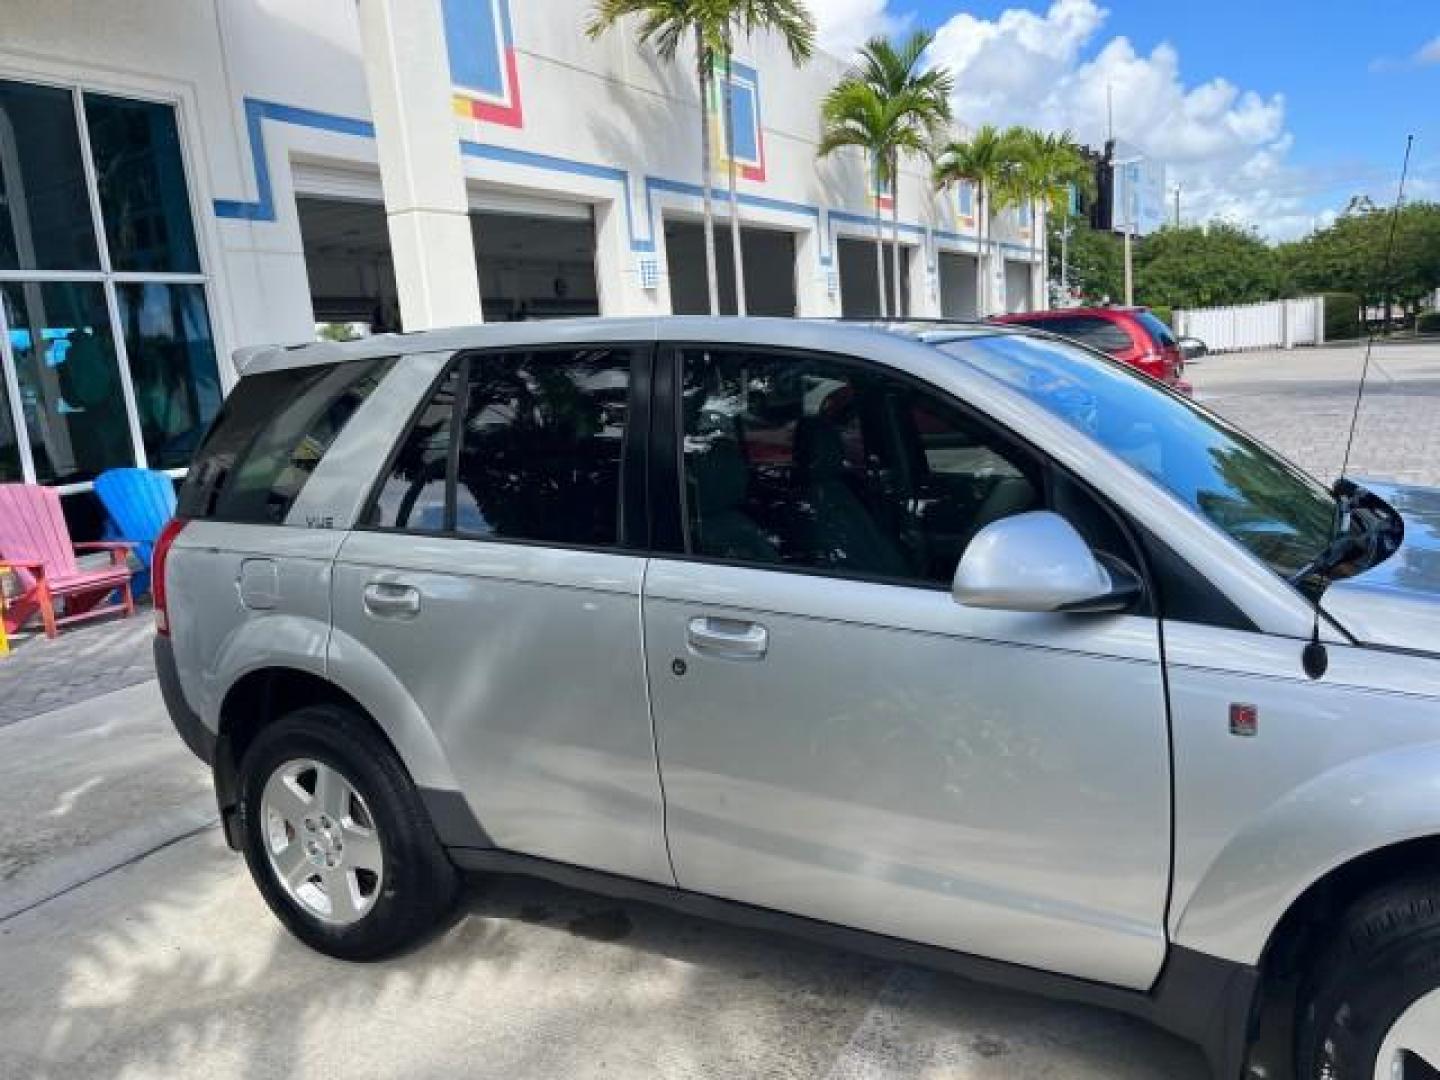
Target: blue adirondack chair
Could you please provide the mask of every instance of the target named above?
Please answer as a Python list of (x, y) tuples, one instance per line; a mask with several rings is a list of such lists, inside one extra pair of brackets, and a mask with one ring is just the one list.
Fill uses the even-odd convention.
[(110, 517), (115, 538), (136, 544), (134, 551), (143, 563), (144, 570), (134, 575), (134, 591), (139, 596), (149, 592), (153, 545), (165, 523), (173, 516), (177, 504), (173, 480), (163, 472), (134, 468), (119, 468), (106, 471), (94, 480), (94, 490)]

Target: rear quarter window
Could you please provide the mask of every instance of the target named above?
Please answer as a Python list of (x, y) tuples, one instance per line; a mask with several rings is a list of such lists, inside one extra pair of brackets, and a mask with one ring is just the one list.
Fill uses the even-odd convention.
[(393, 357), (277, 370), (244, 377), (228, 397), (196, 456), (179, 495), (177, 512), (181, 517), (261, 524), (282, 524), (290, 509), (337, 436), (393, 365)]
[(1168, 347), (1176, 345), (1176, 338), (1168, 326), (1153, 313), (1148, 311), (1137, 313), (1136, 317), (1141, 326), (1145, 329), (1158, 347)]

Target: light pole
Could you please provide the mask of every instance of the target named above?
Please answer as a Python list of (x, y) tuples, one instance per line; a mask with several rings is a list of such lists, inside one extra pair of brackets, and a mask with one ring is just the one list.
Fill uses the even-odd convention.
[(1134, 305), (1133, 290), (1132, 230), (1127, 222), (1124, 232), (1124, 302), (1127, 307)]

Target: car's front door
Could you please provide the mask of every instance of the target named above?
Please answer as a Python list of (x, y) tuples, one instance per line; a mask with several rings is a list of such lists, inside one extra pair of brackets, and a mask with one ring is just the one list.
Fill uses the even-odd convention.
[(652, 489), (674, 484), (684, 552), (651, 559), (644, 588), (645, 642), (673, 865), (679, 884), (690, 889), (993, 958), (1134, 987), (1148, 986), (1162, 965), (1170, 835), (1169, 750), (1157, 621), (1148, 615), (1020, 614), (961, 607), (947, 590), (959, 554), (980, 526), (1007, 514), (1048, 506), (1093, 519), (1081, 529), (1103, 546), (1124, 546), (1123, 534), (1090, 497), (995, 429), (941, 395), (873, 367), (829, 356), (698, 347), (675, 350), (662, 383), (672, 384), (678, 435), (659, 426)]

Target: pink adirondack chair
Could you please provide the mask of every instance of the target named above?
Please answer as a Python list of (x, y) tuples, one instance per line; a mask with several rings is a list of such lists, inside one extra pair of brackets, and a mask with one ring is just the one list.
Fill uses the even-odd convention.
[[(130, 543), (109, 542), (72, 544), (56, 490), (39, 486), (22, 484), (0, 484), (0, 569), (12, 570), (19, 582), (19, 594), (6, 604), (3, 617), (6, 633), (14, 633), (38, 611), (47, 637), (55, 637), (59, 626), (121, 610), (128, 616), (134, 612), (130, 570), (126, 561)], [(95, 569), (83, 569), (77, 564), (76, 551), (109, 550), (112, 565)], [(107, 597), (118, 591), (122, 599), (105, 605)], [(60, 602), (64, 613), (57, 617), (56, 602)]]

